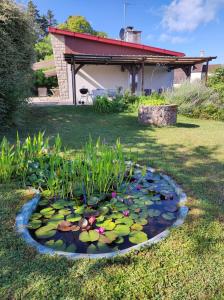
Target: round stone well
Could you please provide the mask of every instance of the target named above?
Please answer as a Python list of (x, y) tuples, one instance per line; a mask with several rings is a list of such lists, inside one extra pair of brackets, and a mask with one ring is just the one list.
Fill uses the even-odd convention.
[(159, 105), (155, 106), (147, 105), (143, 105), (139, 107), (138, 115), (138, 119), (141, 124), (148, 125), (167, 126), (171, 125), (175, 125), (177, 120), (177, 110), (178, 106), (173, 104), (171, 105)]

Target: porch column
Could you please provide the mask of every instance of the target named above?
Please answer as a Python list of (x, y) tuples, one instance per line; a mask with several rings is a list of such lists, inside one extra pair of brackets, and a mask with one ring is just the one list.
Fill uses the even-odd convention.
[(144, 94), (144, 77), (145, 65), (143, 60), (142, 65), (142, 72), (141, 77), (142, 75), (141, 82), (141, 90), (143, 96)]
[(67, 63), (64, 58), (65, 48), (65, 38), (64, 36), (55, 34), (56, 35), (51, 34), (51, 39), (53, 50), (54, 55), (54, 59), (57, 75), (58, 80), (60, 95), (60, 101), (69, 101), (69, 89), (68, 78), (67, 67)]

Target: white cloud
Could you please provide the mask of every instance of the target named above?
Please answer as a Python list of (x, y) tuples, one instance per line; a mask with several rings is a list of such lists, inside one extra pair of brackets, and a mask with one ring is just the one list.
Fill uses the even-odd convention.
[(168, 34), (163, 33), (163, 34), (160, 35), (159, 40), (161, 42), (169, 42), (173, 44), (178, 44), (187, 42), (187, 38), (186, 38), (179, 36), (175, 36)]
[(224, 5), (224, 0), (172, 0), (171, 4), (164, 7), (164, 13), (162, 21), (163, 27), (171, 31), (181, 32), (182, 31), (192, 31), (196, 29), (199, 25), (207, 23), (215, 19), (218, 12)]

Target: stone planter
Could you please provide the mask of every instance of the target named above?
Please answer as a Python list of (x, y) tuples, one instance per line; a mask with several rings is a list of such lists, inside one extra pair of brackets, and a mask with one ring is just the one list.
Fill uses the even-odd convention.
[(176, 124), (177, 116), (177, 105), (168, 105), (150, 106), (146, 106), (142, 105), (144, 106), (140, 106), (138, 113), (138, 119), (141, 124), (150, 125), (165, 126), (172, 125)]
[(38, 90), (38, 97), (47, 97), (48, 96), (47, 92), (47, 88), (45, 87), (39, 87)]

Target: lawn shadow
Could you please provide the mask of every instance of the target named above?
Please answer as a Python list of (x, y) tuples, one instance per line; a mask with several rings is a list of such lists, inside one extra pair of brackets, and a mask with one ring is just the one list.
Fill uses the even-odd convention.
[(173, 127), (184, 128), (196, 128), (201, 127), (199, 125), (191, 123), (183, 123), (179, 122)]

